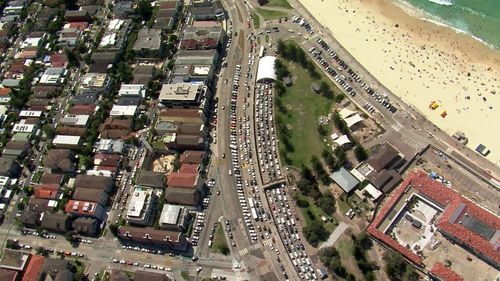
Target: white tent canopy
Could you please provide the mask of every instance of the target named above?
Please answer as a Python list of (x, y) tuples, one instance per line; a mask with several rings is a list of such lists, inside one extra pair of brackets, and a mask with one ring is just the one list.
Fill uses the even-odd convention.
[(340, 117), (343, 119), (345, 119), (351, 116), (357, 112), (353, 111), (352, 111), (347, 108), (343, 108), (339, 113)]
[(336, 133), (333, 133), (331, 136), (332, 139), (335, 140), (339, 137), (338, 136)]
[(337, 145), (342, 146), (346, 144), (351, 143), (351, 142), (347, 135), (342, 135), (333, 142), (337, 144)]
[(275, 81), (277, 78), (275, 69), (275, 65), (276, 57), (272, 56), (265, 56), (260, 59), (259, 62), (257, 73), (256, 81), (258, 82), (262, 82), (265, 80), (270, 80)]
[(346, 118), (344, 119), (347, 124), (348, 128), (350, 128), (356, 124), (362, 121), (363, 121), (363, 119), (360, 115), (356, 113), (356, 114), (348, 118)]

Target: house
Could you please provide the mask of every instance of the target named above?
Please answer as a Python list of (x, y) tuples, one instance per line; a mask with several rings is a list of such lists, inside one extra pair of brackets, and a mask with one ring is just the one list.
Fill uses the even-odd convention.
[[(38, 255), (31, 255), (27, 266), (23, 275), (22, 281), (39, 281), (41, 277), (42, 273), (42, 269), (45, 262), (45, 257)], [(1, 278), (0, 276), (0, 280), (4, 280)]]
[(63, 175), (61, 174), (44, 173), (41, 177), (40, 180), (40, 184), (47, 185), (57, 185), (61, 186), (63, 182)]
[(161, 230), (156, 230), (156, 229), (147, 227), (143, 228), (127, 226), (122, 226), (118, 228), (118, 235), (122, 240), (126, 241), (130, 241), (147, 245), (153, 245), (157, 247), (166, 248), (171, 250), (186, 251), (188, 244), (186, 238), (182, 232)]
[(153, 209), (152, 208), (155, 203), (155, 194), (153, 189), (144, 187), (136, 186), (130, 197), (130, 201), (128, 207), (126, 215), (127, 221), (129, 224), (144, 225), (144, 226), (149, 225)]
[(154, 188), (165, 188), (166, 178), (165, 173), (150, 171), (145, 170), (141, 170), (137, 179), (136, 180), (136, 185)]
[(155, 272), (139, 270), (138, 270), (135, 272), (134, 281), (170, 281), (173, 280), (169, 278), (166, 274)]
[(15, 160), (14, 158), (5, 156), (1, 156), (0, 159), (0, 176), (13, 177), (17, 177), (21, 170), (19, 165)]
[(80, 217), (74, 220), (72, 225), (74, 230), (78, 232), (81, 235), (92, 237), (97, 237), (100, 231), (100, 224), (98, 220), (91, 218), (84, 217)]
[(4, 147), (4, 149), (2, 155), (4, 156), (13, 157), (19, 159), (24, 159), (24, 158), (27, 154), (30, 148), (30, 143), (27, 141), (13, 141), (11, 140), (7, 142), (7, 143)]
[(57, 198), (59, 194), (59, 190), (60, 186), (57, 184), (41, 184), (37, 186), (36, 186), (34, 194), (35, 198), (44, 199), (52, 199), (52, 200)]
[(35, 229), (39, 226), (40, 222), (41, 214), (42, 213), (38, 212), (27, 210), (28, 211), (24, 211), (19, 219), (23, 226), (28, 228)]
[(204, 150), (207, 145), (207, 141), (203, 137), (195, 135), (177, 135), (167, 135), (163, 138), (163, 142), (168, 149), (173, 150)]
[(56, 258), (58, 259), (52, 258), (47, 258), (42, 268), (42, 272), (44, 276), (47, 276), (45, 280), (64, 281), (71, 281), (75, 278), (73, 272), (77, 269), (67, 260)]
[(69, 200), (65, 208), (65, 211), (70, 214), (77, 217), (89, 217), (97, 219), (101, 221), (105, 218), (106, 213), (104, 208), (98, 203), (86, 201)]
[(14, 270), (10, 270), (2, 268), (0, 268), (0, 280), (7, 281), (18, 281), (19, 272), (18, 274), (18, 272)]
[(116, 51), (106, 51), (104, 52), (94, 52), (92, 55), (91, 60), (92, 62), (89, 69), (89, 72), (94, 73), (98, 73), (103, 74), (107, 73), (109, 68), (113, 67), (117, 62), (118, 58), (118, 52)]
[(144, 27), (139, 30), (136, 42), (133, 44), (133, 49), (138, 56), (143, 57), (161, 57), (163, 54), (165, 44), (163, 39), (162, 41), (162, 31), (159, 29)]
[(57, 206), (57, 201), (46, 199), (33, 198), (35, 197), (31, 198), (28, 204), (28, 209), (29, 211), (41, 213), (53, 210), (54, 207)]
[(10, 101), (10, 97), (11, 89), (9, 88), (0, 88), (0, 104), (8, 104)]
[(109, 193), (112, 191), (114, 186), (113, 181), (111, 178), (102, 176), (95, 176), (79, 174), (78, 176), (77, 174), (74, 184), (74, 188), (80, 188), (97, 189), (105, 191)]
[(30, 255), (31, 254), (21, 251), (19, 251), (6, 248), (3, 252), (2, 254), (2, 258), (0, 262), (0, 268), (5, 269), (23, 272), (27, 266)]
[(85, 105), (81, 104), (76, 104), (78, 105), (73, 105), (69, 110), (69, 114), (76, 115), (94, 115), (97, 110), (97, 106), (94, 104)]
[(99, 153), (94, 156), (94, 165), (97, 166), (117, 167), (119, 167), (121, 159), (121, 155), (117, 154)]
[(386, 142), (375, 148), (374, 148), (371, 156), (366, 162), (366, 169), (372, 171), (367, 174), (366, 179), (379, 190), (385, 193), (389, 192), (390, 190), (402, 180), (399, 169), (405, 165), (405, 160), (403, 155), (393, 146), (389, 143)]
[(50, 67), (45, 70), (40, 79), (40, 84), (45, 85), (60, 85), (64, 83), (65, 79), (65, 77), (68, 71), (66, 68), (60, 67)]
[(132, 17), (135, 11), (131, 1), (125, 0), (127, 1), (124, 1), (116, 2), (113, 7), (113, 13), (114, 17), (121, 19), (126, 19)]
[(108, 117), (103, 124), (99, 126), (100, 137), (104, 139), (117, 139), (124, 138), (128, 133), (132, 126), (132, 119), (130, 118), (121, 119), (117, 117)]
[(88, 11), (78, 10), (66, 10), (64, 16), (67, 22), (91, 22), (92, 20), (92, 18)]
[(56, 129), (56, 133), (59, 135), (67, 135), (74, 136), (85, 137), (87, 132), (87, 128), (82, 127), (64, 126), (58, 126)]
[(41, 225), (42, 228), (49, 231), (61, 233), (65, 233), (71, 229), (71, 225), (70, 218), (67, 214), (55, 213), (46, 212), (43, 216), (42, 218)]
[(108, 193), (103, 190), (99, 189), (83, 188), (76, 188), (73, 194), (72, 198), (73, 200), (77, 200), (95, 202), (100, 204), (104, 206), (106, 206), (107, 201), (109, 196)]

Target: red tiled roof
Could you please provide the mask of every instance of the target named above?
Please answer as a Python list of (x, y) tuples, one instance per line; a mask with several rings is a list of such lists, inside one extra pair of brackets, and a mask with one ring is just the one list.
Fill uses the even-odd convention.
[[(416, 255), (411, 251), (377, 229), (388, 213), (400, 198), (405, 190), (409, 186), (419, 192), (419, 194), (444, 208), (444, 211), (436, 223), (438, 230), (447, 235), (452, 237), (493, 261), (500, 264), (500, 252), (494, 244), (464, 226), (460, 222), (460, 218), (466, 214), (479, 220), (483, 223), (496, 230), (500, 229), (500, 219), (495, 215), (463, 197), (456, 191), (447, 187), (441, 183), (432, 179), (425, 172), (420, 171), (411, 173), (401, 186), (397, 188), (367, 230), (371, 235), (392, 247), (400, 252), (407, 258), (416, 263), (421, 264), (421, 258)], [(459, 206), (465, 207), (455, 220), (450, 222), (450, 218), (455, 212)]]
[(97, 212), (96, 211), (100, 206), (98, 203), (85, 201), (71, 200), (69, 200), (65, 208), (65, 210), (67, 213), (83, 215), (93, 215)]
[(184, 188), (196, 188), (197, 176), (197, 174), (187, 173), (182, 173), (178, 172), (180, 173), (172, 173), (168, 175), (167, 186), (177, 187)]
[(199, 165), (195, 164), (182, 164), (179, 171), (180, 173), (191, 174), (196, 174), (198, 173), (198, 169)]
[(411, 177), (408, 177), (393, 193), (386, 203), (382, 208), (377, 216), (368, 228), (368, 233), (382, 242), (401, 253), (404, 257), (418, 265), (422, 265), (422, 259), (417, 255), (413, 252), (400, 244), (387, 235), (377, 229), (377, 228), (381, 223), (395, 204), (397, 203), (405, 190), (410, 183), (412, 179)]
[(72, 23), (68, 23), (68, 28), (72, 28), (80, 30), (83, 30), (87, 28), (88, 27), (88, 23), (86, 22), (70, 22)]
[(36, 188), (35, 193), (35, 198), (50, 199), (54, 199), (57, 197), (59, 190), (59, 185), (55, 184), (46, 184), (44, 185), (40, 185)]
[(432, 275), (444, 281), (464, 281), (463, 277), (458, 274), (449, 268), (445, 266), (441, 263), (440, 262), (436, 262), (431, 269), (430, 272)]
[(32, 255), (29, 261), (24, 274), (22, 281), (38, 281), (40, 276), (41, 271), (44, 264), (45, 258), (42, 256), (36, 255)]
[(86, 115), (94, 114), (96, 109), (96, 105), (95, 104), (85, 105), (81, 104), (83, 105), (75, 105), (70, 108), (69, 112), (72, 114), (81, 114), (83, 115), (88, 114)]
[(8, 96), (10, 94), (11, 90), (10, 88), (0, 88), (0, 97)]

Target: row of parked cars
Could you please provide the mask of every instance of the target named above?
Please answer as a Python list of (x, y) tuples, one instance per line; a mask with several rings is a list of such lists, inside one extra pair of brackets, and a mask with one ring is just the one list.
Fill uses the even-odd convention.
[[(363, 90), (364, 90), (388, 110), (393, 113), (397, 112), (397, 108), (391, 104), (389, 97), (385, 94), (381, 94), (377, 93), (365, 82), (360, 78), (358, 74), (349, 67), (328, 45), (323, 39), (319, 38), (317, 41), (320, 46), (334, 59), (339, 66), (339, 71), (346, 70), (349, 76), (347, 79), (348, 80), (353, 83), (355, 82), (359, 84)], [(355, 96), (355, 92), (346, 80), (346, 78), (341, 74), (339, 79), (338, 75), (333, 71), (332, 73), (327, 67), (327, 72), (334, 76), (335, 80), (345, 88), (347, 92), (353, 96)], [(363, 106), (371, 113), (376, 112), (372, 105), (368, 103), (368, 104)]]
[(256, 96), (255, 101), (255, 111), (256, 139), (259, 163), (262, 174), (264, 176), (263, 181), (272, 181), (282, 177), (282, 172), (279, 163), (277, 140), (273, 117), (273, 89), (271, 84), (262, 83), (257, 86), (255, 92)]
[[(233, 82), (233, 90), (231, 95), (230, 122), (230, 145), (232, 168), (229, 172), (231, 176), (234, 173), (239, 202), (243, 210), (245, 226), (249, 232), (249, 236), (252, 241), (257, 241), (257, 236), (253, 222), (253, 217), (248, 205), (247, 197), (243, 189), (243, 182), (241, 166), (241, 161), (249, 165), (248, 172), (252, 182), (256, 184), (256, 176), (252, 158), (251, 144), (249, 128), (249, 116), (244, 113), (243, 117), (237, 115), (237, 108), (239, 84), (242, 71), (241, 65), (237, 65), (235, 71)], [(248, 82), (250, 79), (247, 72), (246, 78)], [(242, 109), (246, 110), (247, 106), (245, 103)]]
[(285, 184), (274, 185), (272, 189), (267, 190), (266, 194), (269, 205), (271, 208), (273, 217), (284, 245), (293, 264), (298, 273), (299, 277), (306, 280), (317, 280), (317, 275), (311, 261), (306, 252), (304, 244), (301, 241), (298, 228), (296, 224), (299, 218), (295, 215), (290, 207), (289, 203), (291, 200)]
[[(205, 213), (201, 212), (196, 212), (195, 221), (194, 219), (193, 226), (193, 234), (190, 240), (190, 241), (193, 246), (197, 246), (198, 245), (199, 237), (202, 231), (205, 224)], [(210, 240), (212, 240), (214, 236), (212, 236)], [(206, 197), (205, 199), (209, 198), (210, 197)]]

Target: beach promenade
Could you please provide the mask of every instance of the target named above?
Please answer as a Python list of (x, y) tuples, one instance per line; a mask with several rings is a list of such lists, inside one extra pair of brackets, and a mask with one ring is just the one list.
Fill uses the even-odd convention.
[[(303, 15), (308, 14), (323, 25), (322, 34), (329, 37), (349, 51), (350, 62), (348, 57), (343, 57), (350, 65), (357, 62), (379, 81), (382, 92), (391, 92), (413, 107), (403, 106), (418, 125), (428, 120), (448, 134), (442, 134), (431, 124), (426, 125), (426, 130), (481, 166), (494, 173), (500, 165), (500, 134), (498, 130), (488, 129), (488, 124), (495, 125), (494, 120), (500, 120), (500, 70), (500, 53), (471, 38), (444, 27), (438, 26), (409, 15), (390, 1), (377, 0), (329, 1), (302, 0), (291, 2), (296, 12)], [(469, 139), (469, 146), (472, 150), (480, 143), (485, 145), (492, 151), (486, 158), (497, 166), (488, 165), (474, 152), (465, 150), (449, 136), (458, 131), (463, 131)], [(429, 109), (429, 104), (435, 100), (440, 106), (434, 110)], [(441, 115), (444, 111), (448, 114), (444, 119)]]

